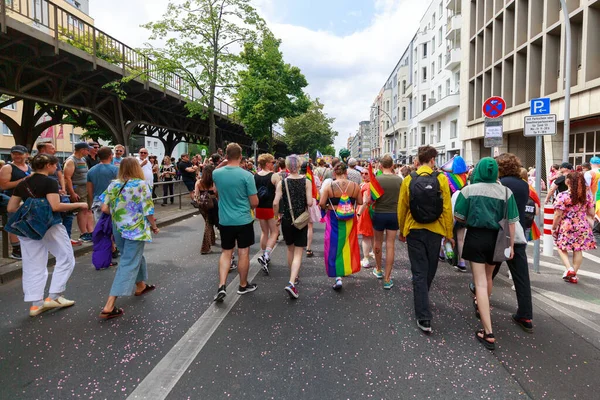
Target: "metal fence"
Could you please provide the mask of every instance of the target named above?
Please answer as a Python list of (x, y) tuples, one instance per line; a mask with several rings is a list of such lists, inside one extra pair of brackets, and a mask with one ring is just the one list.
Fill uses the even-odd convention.
[[(26, 22), (30, 22), (37, 29), (55, 38), (55, 48), (58, 53), (59, 41), (68, 43), (93, 56), (94, 64), (98, 58), (121, 68), (123, 75), (137, 74), (147, 83), (153, 83), (170, 90), (190, 101), (194, 101), (202, 97), (201, 92), (178, 74), (160, 71), (153, 60), (86, 22), (59, 6), (47, 0), (0, 0), (0, 23), (2, 27), (2, 32), (6, 33), (6, 20), (7, 16)], [(233, 117), (236, 109), (225, 101), (215, 98), (215, 112), (225, 116)]]

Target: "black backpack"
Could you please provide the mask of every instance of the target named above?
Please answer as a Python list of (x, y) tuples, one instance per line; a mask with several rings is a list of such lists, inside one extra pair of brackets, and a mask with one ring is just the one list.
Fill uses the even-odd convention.
[(439, 219), (443, 211), (443, 201), (442, 194), (438, 178), (439, 172), (434, 172), (431, 174), (424, 173), (419, 175), (414, 171), (411, 175), (411, 180), (409, 188), (410, 197), (409, 202), (410, 211), (413, 218), (416, 222), (423, 224), (431, 223)]
[(530, 229), (532, 226), (535, 218), (535, 214), (536, 204), (534, 200), (529, 197), (525, 207), (525, 211), (523, 220), (524, 224), (523, 228), (526, 229)]

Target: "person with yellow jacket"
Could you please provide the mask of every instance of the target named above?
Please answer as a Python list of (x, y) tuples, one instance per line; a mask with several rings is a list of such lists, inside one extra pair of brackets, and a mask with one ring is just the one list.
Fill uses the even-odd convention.
[(417, 171), (406, 177), (401, 187), (398, 204), (399, 240), (407, 243), (409, 259), (411, 264), (414, 302), (417, 325), (423, 332), (430, 333), (432, 316), (429, 304), (429, 291), (437, 270), (439, 249), (442, 237), (454, 247), (453, 230), (453, 221), (450, 190), (448, 182), (444, 175), (433, 171), (438, 153), (436, 149), (431, 146), (423, 146), (418, 149), (418, 161), (420, 165)]

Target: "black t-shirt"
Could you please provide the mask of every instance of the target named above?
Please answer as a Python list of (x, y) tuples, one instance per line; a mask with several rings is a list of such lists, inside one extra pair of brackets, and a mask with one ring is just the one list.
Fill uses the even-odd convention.
[(566, 176), (563, 175), (555, 179), (554, 183), (557, 187), (557, 194), (565, 191), (568, 190), (568, 186), (566, 184)]
[(89, 155), (84, 157), (88, 166), (88, 170), (92, 168), (94, 166), (100, 163), (98, 156), (94, 159)]
[(525, 227), (524, 223), (526, 206), (529, 198), (529, 184), (523, 180), (516, 177), (511, 176), (509, 177), (504, 177), (500, 179), (501, 184), (505, 186), (510, 189), (513, 193), (517, 206), (520, 218), (520, 222), (523, 227)]
[(188, 161), (188, 162), (184, 161), (180, 161), (177, 166), (181, 174), (183, 180), (191, 181), (195, 181), (196, 179), (196, 173), (194, 172), (189, 172), (184, 169), (188, 168), (193, 167), (192, 163)]
[(24, 181), (19, 183), (14, 190), (13, 195), (20, 197), (24, 202), (27, 198), (31, 197), (27, 188), (29, 188), (36, 198), (46, 198), (47, 193), (48, 194), (54, 193), (59, 194), (59, 187), (57, 181), (42, 174), (34, 174)]

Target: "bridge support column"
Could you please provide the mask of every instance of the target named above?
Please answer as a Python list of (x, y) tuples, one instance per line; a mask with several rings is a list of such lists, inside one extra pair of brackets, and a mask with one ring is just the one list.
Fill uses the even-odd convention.
[[(0, 120), (5, 123), (11, 132), (17, 145), (22, 145), (26, 147), (31, 151), (35, 142), (41, 133), (52, 126), (59, 125), (62, 121), (62, 115), (64, 111), (61, 107), (54, 107), (44, 104), (39, 104), (35, 101), (31, 100), (14, 98), (15, 102), (22, 100), (22, 116), (20, 124), (8, 115), (0, 112)], [(46, 112), (52, 119), (37, 123)]]

